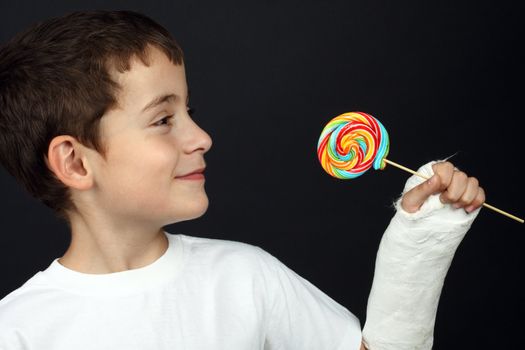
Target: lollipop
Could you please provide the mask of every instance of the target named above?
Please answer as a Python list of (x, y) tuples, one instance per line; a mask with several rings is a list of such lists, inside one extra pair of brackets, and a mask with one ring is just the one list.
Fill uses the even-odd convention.
[[(332, 119), (324, 128), (320, 136), (317, 147), (317, 155), (323, 169), (332, 176), (341, 179), (353, 179), (363, 174), (372, 167), (376, 170), (385, 168), (389, 164), (428, 180), (428, 177), (387, 159), (389, 148), (389, 136), (384, 126), (375, 118), (367, 113), (359, 112), (346, 112)], [(522, 223), (524, 220), (483, 202), (483, 206), (488, 208)]]
[(331, 120), (324, 128), (319, 139), (317, 152), (319, 160), (324, 170), (329, 174), (337, 178), (344, 179), (352, 179), (362, 175), (373, 166), (375, 170), (382, 169), (386, 166), (384, 160), (388, 153), (389, 149), (389, 139), (387, 131), (381, 123), (371, 115), (361, 112), (349, 112), (340, 115)]

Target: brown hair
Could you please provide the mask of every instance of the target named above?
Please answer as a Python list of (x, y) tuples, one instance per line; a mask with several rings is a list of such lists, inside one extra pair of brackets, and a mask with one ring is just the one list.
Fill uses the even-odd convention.
[(165, 28), (144, 15), (129, 11), (94, 11), (90, 12), (78, 12), (39, 23), (15, 37), (0, 49), (0, 162), (12, 176), (16, 178), (28, 192), (51, 208), (62, 218), (67, 220), (66, 210), (74, 209), (67, 187), (55, 177), (46, 164), (47, 152), (50, 142), (55, 136), (67, 134), (76, 138), (83, 144), (94, 149), (103, 155), (104, 151), (99, 139), (99, 122), (104, 113), (116, 105), (116, 93), (119, 87), (110, 77), (110, 70), (115, 69), (121, 72), (129, 70), (131, 57), (136, 56), (148, 65), (147, 48), (150, 44), (163, 51), (173, 63), (182, 64), (183, 52)]

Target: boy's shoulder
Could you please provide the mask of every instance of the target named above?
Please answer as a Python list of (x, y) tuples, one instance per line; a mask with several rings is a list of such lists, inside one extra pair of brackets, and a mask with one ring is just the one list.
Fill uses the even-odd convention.
[(260, 264), (267, 265), (277, 262), (276, 258), (264, 249), (256, 245), (239, 241), (211, 238), (207, 238), (177, 234), (183, 242), (183, 246), (188, 250), (189, 255), (193, 257), (197, 261), (213, 263), (215, 266), (235, 264), (236, 265), (245, 264), (245, 267), (261, 267)]
[(193, 236), (182, 234), (169, 234), (172, 238), (170, 241), (175, 237), (179, 237), (183, 241), (185, 246), (190, 248), (194, 252), (200, 250), (207, 253), (214, 252), (226, 253), (230, 254), (234, 253), (241, 254), (259, 254), (265, 250), (253, 244), (233, 240)]
[(19, 315), (28, 314), (33, 312), (38, 308), (40, 301), (39, 296), (44, 292), (45, 294), (46, 285), (43, 280), (42, 272), (38, 272), (21, 286), (10, 293), (0, 300), (0, 326), (6, 322), (13, 321), (12, 317)]

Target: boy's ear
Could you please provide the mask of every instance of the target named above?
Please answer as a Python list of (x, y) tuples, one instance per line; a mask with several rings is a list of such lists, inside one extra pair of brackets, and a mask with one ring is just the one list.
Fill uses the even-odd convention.
[(68, 135), (60, 135), (52, 139), (49, 145), (48, 150), (47, 164), (50, 169), (60, 181), (69, 187), (81, 190), (87, 190), (93, 186), (93, 181), (91, 172), (85, 155), (83, 154), (84, 146), (73, 137)]

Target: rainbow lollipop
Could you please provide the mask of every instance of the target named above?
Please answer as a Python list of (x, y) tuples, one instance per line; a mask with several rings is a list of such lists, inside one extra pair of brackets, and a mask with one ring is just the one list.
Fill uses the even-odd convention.
[(388, 153), (389, 149), (389, 139), (387, 131), (381, 123), (371, 115), (361, 112), (349, 112), (340, 115), (331, 120), (324, 128), (319, 139), (317, 152), (318, 158), (324, 170), (329, 174), (337, 178), (344, 179), (352, 179), (362, 175), (373, 166), (375, 170), (382, 169), (386, 166), (384, 160)]
[[(359, 112), (346, 112), (332, 119), (324, 128), (320, 136), (317, 147), (317, 155), (323, 169), (332, 176), (341, 179), (353, 179), (363, 174), (372, 167), (377, 170), (385, 168), (386, 164), (392, 165), (415, 175), (428, 179), (428, 177), (396, 163), (386, 159), (389, 151), (389, 136), (384, 126), (375, 118), (367, 113)], [(483, 202), (483, 206), (488, 208), (522, 223), (524, 220)]]

